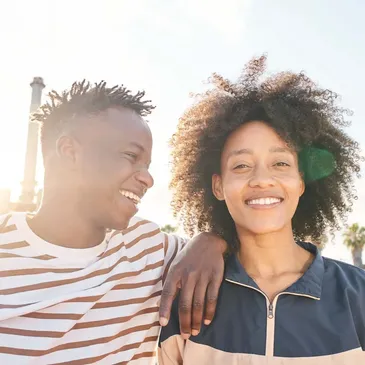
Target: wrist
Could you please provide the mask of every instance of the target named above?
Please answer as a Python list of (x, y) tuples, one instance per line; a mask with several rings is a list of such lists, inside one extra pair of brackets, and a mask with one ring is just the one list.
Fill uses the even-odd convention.
[(227, 252), (228, 247), (227, 243), (222, 237), (215, 233), (211, 232), (203, 232), (199, 234), (196, 236), (207, 241), (210, 245), (214, 246), (214, 248), (218, 249), (222, 254), (222, 255)]

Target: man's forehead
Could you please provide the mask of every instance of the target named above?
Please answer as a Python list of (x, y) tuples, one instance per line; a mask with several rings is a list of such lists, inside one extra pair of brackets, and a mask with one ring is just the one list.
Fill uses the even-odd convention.
[(119, 106), (113, 106), (105, 110), (104, 117), (105, 118), (112, 120), (117, 120), (126, 122), (137, 121), (145, 123), (145, 122), (142, 116), (140, 115), (134, 110), (130, 108)]
[(125, 108), (119, 109), (121, 108), (111, 108), (106, 111), (106, 115), (104, 116), (104, 120), (110, 123), (118, 128), (125, 129), (126, 132), (130, 131), (131, 132), (146, 132), (150, 133), (150, 129), (147, 123), (142, 116), (140, 116), (136, 111), (129, 109)]
[(118, 129), (123, 129), (127, 132), (129, 130), (133, 131), (138, 129), (145, 130), (149, 130), (147, 122), (138, 113), (133, 110), (126, 108), (115, 108), (113, 107), (99, 113), (95, 114), (87, 115), (81, 118), (85, 123), (86, 121), (86, 126), (93, 126), (97, 127), (101, 129), (107, 129), (107, 124), (114, 127)]
[(151, 132), (147, 124), (142, 117), (132, 110), (125, 108), (121, 109), (110, 108), (103, 113), (87, 116), (85, 115), (80, 132), (84, 139), (88, 140), (95, 143), (99, 141), (101, 144), (108, 143), (114, 144), (115, 143), (124, 145), (129, 144), (136, 148), (145, 150), (144, 146), (151, 138)]

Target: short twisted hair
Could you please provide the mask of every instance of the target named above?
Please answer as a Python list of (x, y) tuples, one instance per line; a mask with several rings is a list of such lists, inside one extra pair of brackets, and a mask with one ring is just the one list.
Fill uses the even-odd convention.
[(235, 251), (238, 247), (235, 226), (225, 203), (217, 200), (213, 194), (211, 179), (213, 174), (220, 173), (220, 162), (222, 150), (229, 135), (244, 123), (254, 120), (262, 120), (270, 126), (298, 152), (299, 166), (303, 176), (306, 188), (300, 200), (292, 222), (295, 237), (299, 239), (310, 237), (314, 240), (320, 238), (327, 228), (339, 228), (345, 216), (351, 209), (351, 202), (356, 196), (353, 183), (354, 173), (359, 175), (361, 158), (358, 144), (344, 132), (343, 127), (348, 125), (344, 117), (351, 113), (337, 105), (338, 94), (325, 89), (321, 89), (303, 73), (296, 74), (288, 72), (279, 73), (260, 82), (266, 69), (266, 56), (250, 60), (236, 84), (215, 73), (212, 77), (213, 88), (207, 92), (196, 96), (197, 100), (184, 114), (179, 122), (177, 131), (171, 139), (172, 155), (172, 180), (170, 185), (174, 193), (172, 203), (174, 214), (180, 218), (187, 233), (191, 234), (206, 229), (211, 230), (223, 236)]
[(72, 120), (76, 117), (101, 113), (111, 107), (125, 107), (133, 110), (143, 117), (148, 115), (155, 107), (150, 104), (151, 100), (142, 100), (145, 95), (145, 91), (140, 91), (134, 94), (123, 85), (118, 85), (111, 87), (107, 87), (106, 82), (102, 81), (93, 85), (85, 80), (81, 82), (74, 82), (70, 90), (64, 91), (60, 94), (55, 91), (51, 91), (48, 96), (50, 100), (42, 106), (39, 111), (33, 114), (33, 120), (40, 123), (41, 127), (41, 140), (43, 155), (47, 154), (48, 150), (54, 143), (62, 132), (64, 124)]

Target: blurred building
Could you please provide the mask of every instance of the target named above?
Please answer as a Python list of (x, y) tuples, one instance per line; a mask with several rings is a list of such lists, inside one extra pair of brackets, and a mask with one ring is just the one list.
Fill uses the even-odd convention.
[(0, 214), (2, 214), (7, 212), (10, 210), (10, 206), (11, 190), (9, 189), (0, 189)]
[[(25, 160), (24, 171), (24, 177), (22, 183), (22, 191), (18, 202), (11, 203), (11, 210), (20, 211), (32, 211), (36, 210), (40, 203), (41, 193), (36, 194), (36, 184), (37, 186), (36, 178), (37, 162), (39, 142), (39, 127), (38, 123), (34, 122), (29, 117), (27, 143)], [(30, 111), (31, 114), (35, 112), (39, 107), (41, 105), (42, 93), (45, 86), (42, 77), (35, 77), (30, 85), (32, 89)]]

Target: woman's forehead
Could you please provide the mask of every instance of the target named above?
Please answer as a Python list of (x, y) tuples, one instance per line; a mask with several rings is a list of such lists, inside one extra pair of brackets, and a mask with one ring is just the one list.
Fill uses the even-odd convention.
[(224, 153), (230, 155), (235, 154), (235, 151), (244, 151), (245, 153), (252, 154), (256, 151), (266, 149), (271, 151), (269, 152), (291, 152), (292, 148), (280, 136), (275, 130), (264, 122), (260, 121), (252, 121), (244, 124), (233, 132), (227, 139), (224, 148)]

